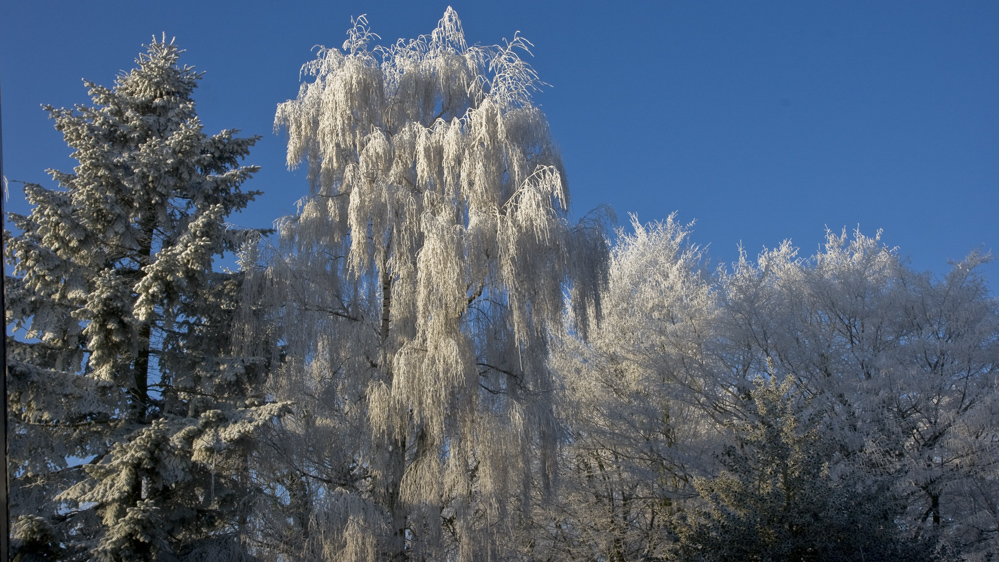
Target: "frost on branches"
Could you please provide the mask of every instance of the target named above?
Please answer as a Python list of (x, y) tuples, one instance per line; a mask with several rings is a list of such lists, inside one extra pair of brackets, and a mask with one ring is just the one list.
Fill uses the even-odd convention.
[(690, 225), (678, 224), (672, 214), (665, 221), (643, 226), (633, 215), (631, 233), (620, 230), (611, 255), (608, 286), (603, 299), (605, 313), (599, 327), (592, 330), (586, 342), (569, 333), (554, 346), (552, 363), (566, 389), (559, 405), (560, 418), (569, 429), (558, 492), (547, 507), (552, 526), (547, 537), (540, 538), (550, 560), (662, 560), (675, 539), (675, 517), (693, 493), (688, 482), (711, 466), (711, 454), (719, 433), (711, 419), (718, 414), (703, 406), (706, 374), (700, 353), (709, 340), (720, 309), (709, 276), (703, 269), (707, 258), (703, 250), (690, 242)]
[(999, 549), (999, 513), (995, 483), (999, 470), (999, 307), (976, 268), (990, 258), (974, 252), (939, 281), (914, 271), (877, 237), (829, 233), (823, 251), (803, 258), (788, 241), (753, 260), (744, 255), (731, 270), (707, 271), (701, 252), (687, 242), (688, 230), (670, 220), (647, 227), (634, 222), (634, 234), (621, 235), (613, 252), (603, 320), (586, 343), (567, 336), (554, 347), (553, 364), (565, 383), (564, 419), (570, 430), (559, 491), (550, 505), (552, 526), (538, 538), (554, 559), (661, 560), (801, 559), (986, 560)]
[(887, 478), (904, 506), (897, 520), (911, 541), (935, 543), (946, 560), (962, 555), (968, 561), (999, 546), (999, 517), (993, 485), (999, 466), (997, 415), (999, 379), (999, 305), (975, 269), (990, 258), (973, 252), (940, 281), (910, 270), (895, 251), (883, 245), (878, 237), (852, 236), (828, 232), (825, 250), (804, 261), (788, 243), (760, 255), (756, 265), (742, 259), (733, 273), (723, 278), (727, 313), (719, 326), (717, 356), (726, 367), (718, 370), (721, 386), (743, 386), (748, 373), (783, 378), (793, 374), (811, 398), (805, 414), (824, 417), (824, 432), (839, 444), (838, 459), (842, 467), (878, 479)]
[(248, 488), (247, 460), (253, 435), (279, 412), (281, 406), (264, 404), (260, 385), (265, 367), (255, 358), (235, 355), (230, 334), (242, 288), (240, 274), (212, 272), (213, 258), (238, 249), (256, 233), (227, 228), (225, 217), (244, 208), (257, 194), (239, 189), (257, 168), (238, 165), (255, 141), (227, 130), (210, 137), (202, 132), (191, 95), (201, 75), (177, 62), (182, 51), (172, 44), (154, 40), (131, 71), (120, 75), (111, 89), (87, 82), (93, 105), (66, 109), (46, 108), (79, 163), (72, 173), (49, 171), (60, 187), (24, 186), (33, 209), (30, 215), (9, 217), (20, 234), (7, 234), (6, 258), (15, 275), (7, 279), (7, 324), (17, 338), (10, 341), (11, 507), (16, 543), (22, 554), (41, 553), (69, 560), (167, 560), (213, 543), (224, 550), (236, 542), (254, 493)]
[(324, 49), (302, 71), (308, 78), (296, 99), (279, 105), (275, 125), (288, 131), (288, 165), (307, 164), (312, 188), (296, 215), (280, 223), (281, 251), (274, 256), (266, 276), (278, 298), (290, 297), (278, 317), (287, 358), (276, 392), (300, 404), (279, 445), (294, 469), (282, 468), (282, 487), (290, 491), (288, 519), (306, 522), (295, 557), (334, 551), (346, 559), (492, 559), (521, 545), (510, 537), (524, 527), (538, 497), (550, 489), (559, 432), (553, 413), (555, 382), (546, 363), (549, 335), (562, 329), (564, 291), (569, 287), (578, 296), (577, 327), (585, 331), (588, 313), (599, 310), (598, 290), (605, 276), (605, 243), (598, 219), (571, 228), (565, 218), (569, 200), (562, 163), (542, 112), (532, 104), (531, 93), (541, 85), (533, 69), (520, 57), (531, 44), (519, 36), (503, 46), (467, 46), (456, 12), (449, 8), (432, 34), (377, 47), (363, 17), (356, 20), (342, 49)]

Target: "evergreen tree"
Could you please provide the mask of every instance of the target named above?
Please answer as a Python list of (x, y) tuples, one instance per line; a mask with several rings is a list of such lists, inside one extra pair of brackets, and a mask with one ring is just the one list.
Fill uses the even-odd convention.
[(235, 355), (231, 329), (241, 292), (241, 274), (212, 272), (214, 257), (237, 250), (256, 233), (228, 228), (224, 219), (247, 205), (257, 194), (239, 188), (258, 168), (238, 165), (257, 138), (240, 138), (231, 129), (208, 137), (196, 115), (192, 94), (201, 75), (177, 62), (182, 51), (173, 44), (154, 40), (130, 72), (121, 74), (110, 89), (86, 81), (93, 105), (66, 109), (46, 108), (79, 163), (72, 173), (49, 171), (60, 188), (25, 185), (31, 215), (10, 217), (20, 234), (9, 236), (6, 258), (15, 275), (7, 280), (8, 325), (19, 337), (11, 341), (10, 382), (12, 510), (24, 549), (36, 549), (46, 535), (66, 559), (127, 560), (167, 560), (214, 546), (229, 553), (240, 523), (244, 523), (250, 497), (247, 458), (252, 435), (280, 411), (281, 405), (265, 404), (260, 386), (265, 366), (254, 358)]
[(793, 376), (782, 381), (757, 379), (752, 392), (753, 419), (736, 427), (736, 444), (727, 446), (719, 458), (723, 472), (716, 477), (695, 480), (695, 485), (708, 508), (703, 514), (691, 516), (688, 525), (681, 527), (678, 551), (680, 560), (738, 560), (775, 562), (838, 560), (930, 560), (931, 556), (924, 546), (903, 539), (896, 521), (904, 508), (890, 493), (886, 482), (857, 477), (839, 466), (838, 474), (830, 474), (834, 448), (821, 435), (822, 426), (799, 415), (800, 394), (795, 389)]

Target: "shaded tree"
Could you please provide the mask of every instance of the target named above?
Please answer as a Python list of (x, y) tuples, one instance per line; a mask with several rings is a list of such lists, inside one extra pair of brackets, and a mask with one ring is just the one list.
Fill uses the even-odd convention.
[(824, 430), (839, 447), (839, 455), (874, 478), (889, 478), (893, 493), (904, 500), (906, 511), (898, 520), (914, 540), (932, 539), (949, 556), (969, 556), (996, 549), (995, 517), (980, 483), (994, 476), (999, 456), (994, 444), (997, 373), (997, 305), (975, 268), (989, 258), (974, 252), (940, 281), (910, 270), (894, 250), (858, 232), (851, 238), (843, 234), (828, 233), (826, 248), (808, 260), (799, 258), (790, 243), (763, 253), (754, 265), (743, 259), (734, 272), (722, 280), (727, 305), (718, 333), (719, 381), (733, 389), (746, 388), (747, 377), (794, 375), (809, 400), (809, 407), (824, 418)]
[[(800, 475), (826, 503), (849, 505), (855, 519), (839, 518), (838, 512), (793, 511), (793, 516), (821, 517), (834, 527), (861, 524), (873, 529), (890, 519), (906, 540), (949, 558), (984, 559), (996, 546), (994, 495), (990, 490), (999, 458), (995, 445), (997, 308), (975, 268), (989, 258), (974, 253), (940, 281), (909, 270), (894, 250), (883, 246), (878, 237), (829, 233), (825, 250), (803, 259), (789, 242), (750, 261), (744, 254), (732, 271), (719, 270), (713, 277), (705, 270), (700, 252), (686, 244), (687, 231), (669, 221), (648, 226), (634, 224), (635, 234), (621, 236), (613, 257), (604, 321), (587, 342), (569, 337), (559, 341), (555, 364), (566, 385), (565, 421), (570, 429), (559, 503), (553, 504), (553, 522), (540, 535), (551, 541), (556, 558), (618, 559), (668, 557), (677, 535), (677, 519), (708, 500), (718, 515), (698, 541), (731, 540), (737, 527), (752, 535), (761, 522), (738, 518), (728, 523), (726, 540), (715, 535), (726, 500), (704, 483), (756, 485), (762, 467), (786, 462), (773, 451), (768, 462), (747, 463), (744, 450), (726, 436), (733, 426), (751, 433), (761, 420), (754, 396), (756, 379), (796, 380), (794, 413), (808, 429), (798, 436), (820, 456)], [(730, 475), (741, 466), (742, 477), (715, 480), (720, 469)], [(703, 499), (689, 484), (700, 477)], [(769, 513), (773, 507), (759, 499), (758, 512)], [(757, 554), (773, 548), (753, 542)]]
[(873, 480), (835, 463), (835, 445), (824, 441), (822, 423), (801, 416), (801, 393), (795, 389), (795, 379), (789, 376), (782, 381), (757, 379), (751, 392), (753, 418), (736, 426), (736, 444), (725, 447), (718, 459), (723, 471), (716, 477), (695, 479), (695, 485), (706, 505), (704, 512), (687, 512), (687, 523), (681, 526), (677, 554), (681, 560), (755, 560), (760, 561), (843, 560), (931, 560), (927, 545), (910, 542), (903, 536), (895, 520), (905, 507), (893, 497), (887, 480)]

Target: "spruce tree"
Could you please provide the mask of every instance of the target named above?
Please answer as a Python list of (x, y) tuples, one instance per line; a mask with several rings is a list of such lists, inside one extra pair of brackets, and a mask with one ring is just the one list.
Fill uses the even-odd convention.
[(687, 523), (679, 528), (678, 559), (695, 561), (748, 560), (767, 562), (843, 560), (875, 560), (926, 561), (935, 559), (927, 545), (904, 539), (897, 521), (904, 507), (890, 491), (890, 481), (867, 477), (840, 464), (832, 474), (836, 445), (822, 434), (823, 425), (801, 414), (803, 397), (793, 375), (783, 381), (756, 379), (750, 397), (752, 402), (750, 419), (734, 426), (736, 445), (728, 445), (718, 458), (722, 471), (714, 478), (696, 478), (694, 483), (707, 509), (701, 513), (691, 512)]
[(10, 235), (5, 258), (14, 270), (7, 282), (7, 331), (13, 330), (9, 368), (12, 488), (11, 495), (15, 535), (26, 554), (47, 541), (62, 559), (161, 560), (212, 549), (234, 553), (239, 525), (247, 519), (249, 438), (282, 408), (263, 401), (259, 385), (265, 366), (252, 358), (235, 355), (232, 331), (241, 289), (241, 274), (213, 272), (214, 258), (235, 251), (258, 231), (230, 229), (225, 217), (244, 208), (259, 193), (240, 189), (258, 168), (239, 165), (257, 138), (240, 138), (230, 129), (208, 137), (196, 115), (192, 94), (202, 74), (177, 62), (183, 51), (163, 38), (138, 57), (136, 68), (119, 76), (111, 89), (85, 81), (94, 105), (65, 109), (45, 107), (79, 163), (71, 173), (49, 170), (59, 188), (28, 184), (24, 191), (33, 208), (29, 216), (9, 215), (19, 234)]

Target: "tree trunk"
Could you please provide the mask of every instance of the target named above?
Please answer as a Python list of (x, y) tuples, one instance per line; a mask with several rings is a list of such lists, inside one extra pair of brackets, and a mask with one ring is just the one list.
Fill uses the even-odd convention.
[(139, 331), (139, 350), (133, 366), (133, 387), (131, 391), (132, 399), (132, 418), (134, 422), (143, 423), (147, 421), (148, 408), (149, 404), (148, 383), (150, 352), (151, 322), (144, 322)]
[(390, 556), (389, 560), (401, 562), (409, 559), (406, 547), (407, 512), (401, 500), (401, 482), (405, 469), (405, 463), (406, 439), (389, 438), (390, 447), (389, 454), (389, 460), (386, 504), (392, 515), (392, 540)]
[[(148, 320), (143, 322), (139, 330), (138, 337), (139, 348), (133, 364), (133, 387), (130, 393), (132, 397), (132, 421), (142, 423), (147, 421), (149, 401), (148, 386), (152, 323)], [(154, 215), (151, 210), (142, 224), (142, 236), (140, 240), (141, 246), (138, 252), (140, 269), (150, 264), (155, 223)]]
[[(406, 466), (407, 428), (400, 428), (400, 433), (394, 436), (390, 435), (385, 438), (388, 459), (385, 474), (384, 496), (380, 503), (387, 507), (392, 517), (392, 533), (389, 556), (389, 560), (401, 562), (409, 559), (406, 549), (407, 511), (401, 500), (401, 483)], [(386, 259), (390, 251), (392, 240), (390, 236), (385, 249), (385, 259), (381, 266), (382, 309), (380, 329), (381, 351), (381, 366), (389, 387), (393, 385), (393, 366), (394, 356), (389, 343), (392, 297), (392, 276)]]

